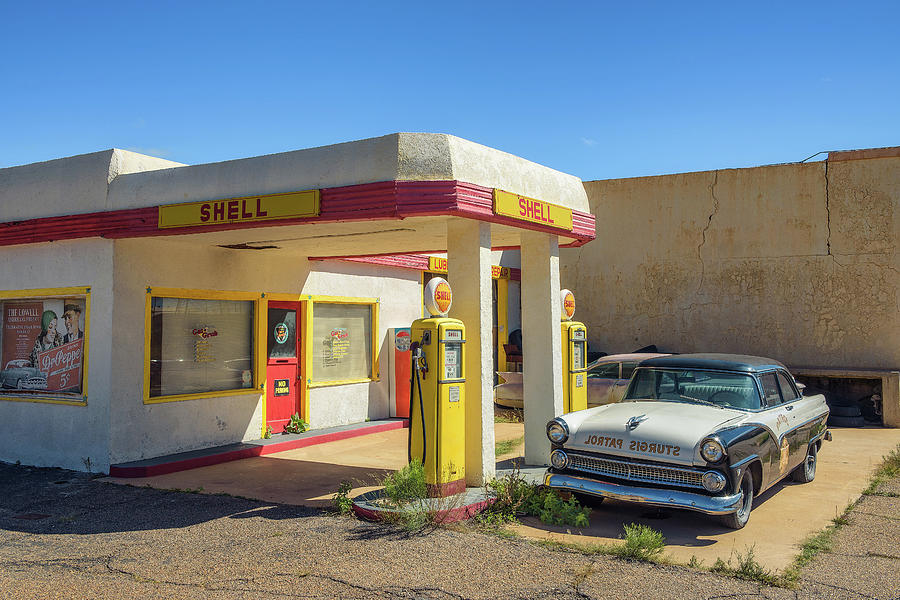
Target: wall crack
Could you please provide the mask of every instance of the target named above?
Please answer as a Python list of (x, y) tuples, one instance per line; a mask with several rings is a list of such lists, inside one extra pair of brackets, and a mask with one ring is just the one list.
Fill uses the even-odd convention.
[(710, 192), (713, 202), (713, 207), (712, 212), (708, 215), (708, 220), (701, 232), (701, 241), (697, 248), (697, 256), (701, 266), (700, 281), (697, 290), (698, 293), (702, 288), (705, 276), (705, 263), (702, 256), (702, 250), (707, 240), (706, 235), (711, 226), (711, 222), (719, 210), (719, 200), (716, 195), (715, 191), (718, 181), (718, 177), (719, 171), (715, 169), (713, 181), (709, 187)]

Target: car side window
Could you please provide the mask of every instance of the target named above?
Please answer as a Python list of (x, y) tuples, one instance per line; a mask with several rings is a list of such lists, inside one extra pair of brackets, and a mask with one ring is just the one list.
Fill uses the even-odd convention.
[(615, 362), (611, 363), (603, 363), (598, 365), (590, 370), (588, 376), (590, 378), (596, 378), (619, 379), (619, 363)]
[(637, 366), (639, 362), (623, 362), (622, 365), (621, 379), (629, 379), (632, 377), (633, 373)]
[(764, 375), (760, 376), (760, 381), (763, 389), (765, 404), (768, 407), (776, 406), (782, 403), (782, 399), (776, 379), (775, 373), (769, 373)]
[(791, 401), (799, 397), (799, 395), (787, 376), (781, 372), (777, 372), (777, 378), (781, 393), (781, 394), (785, 402)]

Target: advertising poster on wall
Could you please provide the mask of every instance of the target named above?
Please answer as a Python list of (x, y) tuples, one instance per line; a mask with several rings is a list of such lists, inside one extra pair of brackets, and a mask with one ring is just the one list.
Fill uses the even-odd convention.
[(82, 372), (84, 356), (84, 320), (85, 302), (83, 298), (41, 299), (2, 302), (0, 332), (0, 387), (5, 391), (34, 391), (80, 393), (82, 386)]

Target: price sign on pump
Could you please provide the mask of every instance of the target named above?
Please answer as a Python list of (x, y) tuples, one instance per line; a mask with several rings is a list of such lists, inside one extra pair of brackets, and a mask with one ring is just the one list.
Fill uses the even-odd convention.
[(434, 277), (427, 284), (424, 291), (424, 297), (425, 307), (431, 316), (446, 316), (452, 304), (452, 291), (448, 282), (442, 278), (438, 277)]

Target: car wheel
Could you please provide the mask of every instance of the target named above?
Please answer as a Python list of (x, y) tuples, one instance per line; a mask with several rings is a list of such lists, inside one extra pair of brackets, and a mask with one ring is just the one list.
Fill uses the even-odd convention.
[(816, 444), (810, 444), (804, 462), (795, 469), (791, 474), (792, 480), (801, 483), (807, 483), (812, 482), (816, 474), (817, 454), (817, 448)]
[(752, 476), (749, 470), (744, 472), (740, 484), (740, 489), (743, 494), (742, 502), (737, 512), (720, 516), (722, 524), (731, 529), (742, 529), (748, 522), (753, 502), (753, 485)]
[(22, 379), (17, 379), (16, 382), (15, 388), (18, 389), (22, 389), (21, 380)]

